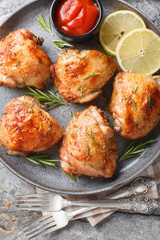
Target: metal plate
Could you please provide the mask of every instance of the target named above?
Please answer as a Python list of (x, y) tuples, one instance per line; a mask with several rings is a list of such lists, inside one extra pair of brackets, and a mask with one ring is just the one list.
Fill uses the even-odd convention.
[[(110, 179), (101, 178), (97, 179), (92, 179), (89, 177), (83, 176), (79, 177), (76, 183), (71, 180), (61, 169), (57, 170), (50, 167), (43, 168), (39, 166), (32, 166), (22, 157), (14, 157), (6, 154), (6, 149), (0, 147), (0, 152), (1, 162), (11, 171), (19, 177), (35, 186), (51, 191), (66, 194), (77, 194), (81, 195), (98, 193), (115, 189), (115, 188), (127, 183), (134, 178), (150, 165), (159, 154), (160, 150), (159, 146), (160, 140), (160, 124), (154, 130), (157, 136), (158, 142), (151, 147), (145, 150), (140, 157), (131, 159), (117, 163), (117, 168), (113, 177)], [(10, 16), (1, 26), (0, 38), (4, 37), (14, 30), (24, 27), (34, 33), (34, 34), (44, 38), (43, 50), (47, 52), (52, 61), (54, 62), (58, 59), (57, 50), (51, 42), (51, 35), (42, 29), (42, 28), (37, 22), (35, 17), (41, 13), (47, 21), (49, 15), (49, 11), (52, 1), (50, 0), (39, 0), (32, 2)], [(95, 100), (89, 103), (81, 105), (79, 104), (70, 104), (69, 107), (65, 106), (58, 107), (49, 113), (60, 123), (64, 130), (71, 118), (68, 114), (70, 109), (74, 115), (78, 110), (82, 111), (92, 104), (102, 109), (106, 106), (106, 99), (101, 95)], [(159, 32), (152, 22), (141, 13), (123, 1), (103, 0), (102, 3), (104, 11), (104, 17), (108, 14), (115, 11), (123, 9), (131, 10), (136, 12), (141, 16), (142, 16), (148, 27), (154, 30), (158, 35)], [(2, 115), (5, 105), (13, 98), (18, 97), (24, 94), (25, 89), (10, 89), (4, 86), (0, 87), (0, 116)], [(79, 49), (97, 49), (98, 36), (87, 42), (79, 44), (75, 44), (74, 46)], [(120, 156), (126, 148), (130, 142), (116, 135), (118, 146)], [(103, 89), (108, 97), (108, 103), (110, 102), (110, 98), (112, 91), (112, 85), (114, 76)], [(58, 144), (46, 152), (53, 155), (53, 160), (59, 158), (58, 151)], [(111, 125), (112, 127), (112, 118), (108, 112), (107, 112), (109, 116)], [(55, 33), (54, 39), (58, 39)], [(50, 88), (50, 85), (46, 87)]]

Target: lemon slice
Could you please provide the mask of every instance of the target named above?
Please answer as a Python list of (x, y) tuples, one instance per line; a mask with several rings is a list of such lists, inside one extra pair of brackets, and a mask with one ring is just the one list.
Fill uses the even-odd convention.
[(148, 75), (151, 74), (155, 73), (160, 67), (160, 37), (150, 29), (135, 29), (124, 36), (119, 43), (117, 47), (116, 54), (118, 62), (123, 71), (136, 72)]
[(139, 28), (146, 28), (146, 26), (143, 20), (134, 12), (126, 10), (121, 10), (112, 13), (106, 17), (101, 27), (99, 34), (99, 39), (102, 46), (106, 51), (113, 55), (117, 54), (116, 53), (116, 49), (119, 42), (125, 34), (129, 32), (134, 29)]

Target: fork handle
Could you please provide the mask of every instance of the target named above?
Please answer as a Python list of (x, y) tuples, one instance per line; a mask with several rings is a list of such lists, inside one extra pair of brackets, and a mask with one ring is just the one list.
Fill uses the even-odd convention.
[(92, 207), (98, 207), (114, 209), (128, 210), (132, 210), (139, 213), (146, 213), (159, 207), (159, 203), (155, 200), (144, 196), (140, 196), (142, 197), (138, 197), (131, 200), (130, 199), (112, 200), (103, 200), (91, 201), (77, 202), (73, 202), (76, 204), (73, 204), (79, 206)]

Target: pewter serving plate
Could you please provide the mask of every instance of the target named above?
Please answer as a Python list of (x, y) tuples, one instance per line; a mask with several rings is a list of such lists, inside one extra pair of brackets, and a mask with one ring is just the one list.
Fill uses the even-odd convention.
[[(79, 177), (76, 182), (72, 181), (61, 169), (57, 170), (51, 167), (43, 168), (35, 165), (31, 166), (23, 157), (16, 157), (7, 155), (6, 150), (0, 146), (0, 152), (1, 162), (12, 172), (22, 179), (38, 187), (51, 191), (66, 194), (77, 194), (81, 195), (98, 193), (115, 189), (115, 188), (127, 183), (133, 179), (151, 164), (156, 158), (160, 152), (159, 144), (160, 142), (160, 125), (158, 125), (152, 132), (156, 133), (157, 141), (152, 147), (145, 150), (139, 157), (119, 162), (117, 160), (117, 167), (113, 177), (109, 179), (102, 178), (94, 179), (84, 176)], [(14, 30), (24, 27), (32, 32), (36, 35), (44, 38), (44, 43), (42, 48), (49, 56), (54, 63), (58, 58), (58, 51), (51, 42), (51, 35), (47, 32), (37, 23), (36, 18), (41, 13), (48, 22), (49, 12), (52, 0), (37, 0), (39, 1), (34, 1), (21, 9), (8, 18), (1, 26), (0, 34), (0, 38), (4, 37)], [(70, 119), (69, 111), (70, 109), (74, 115), (77, 111), (82, 111), (92, 104), (102, 109), (110, 102), (110, 98), (112, 91), (113, 78), (102, 88), (108, 97), (108, 101), (102, 94), (95, 100), (89, 103), (81, 105), (79, 104), (69, 104), (69, 106), (60, 106), (55, 109), (50, 111), (50, 113), (59, 123), (65, 129)], [(148, 18), (126, 3), (121, 1), (107, 0), (102, 1), (104, 17), (110, 13), (122, 9), (135, 11), (143, 18), (149, 28), (153, 29), (159, 35), (159, 31)], [(0, 115), (1, 117), (5, 106), (11, 99), (23, 95), (26, 89), (10, 89), (4, 86), (0, 87)], [(79, 49), (97, 49), (98, 35), (87, 42), (79, 44), (74, 44), (75, 47)], [(119, 152), (120, 157), (130, 142), (116, 135)], [(58, 148), (58, 144), (46, 152), (52, 155), (53, 159), (59, 159)], [(111, 126), (113, 121), (108, 112)], [(54, 38), (58, 39), (57, 35), (55, 34)], [(49, 84), (46, 89), (52, 87)], [(148, 138), (150, 134), (146, 137)]]

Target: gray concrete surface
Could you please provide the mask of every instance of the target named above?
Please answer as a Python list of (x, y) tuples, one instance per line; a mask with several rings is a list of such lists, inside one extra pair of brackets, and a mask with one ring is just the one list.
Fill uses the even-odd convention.
[[(160, 211), (159, 209), (150, 215), (146, 215), (123, 213), (119, 212), (114, 214), (100, 223), (93, 229), (85, 219), (72, 222), (65, 228), (52, 234), (50, 234), (44, 237), (38, 237), (37, 240), (75, 240), (77, 239), (90, 240), (160, 240)], [(20, 230), (22, 223), (26, 222), (30, 219), (36, 218), (40, 214), (33, 212), (16, 212), (12, 205), (12, 201), (15, 195), (34, 192), (35, 191), (34, 187), (26, 183), (20, 179), (15, 176), (10, 172), (0, 163), (0, 240), (13, 240)], [(160, 28), (160, 0), (128, 0), (128, 2), (135, 6), (143, 12)], [(8, 14), (27, 3), (31, 0), (0, 0), (0, 16)], [(159, 187), (159, 194), (160, 192), (160, 185)], [(20, 238), (22, 240), (25, 238)]]

